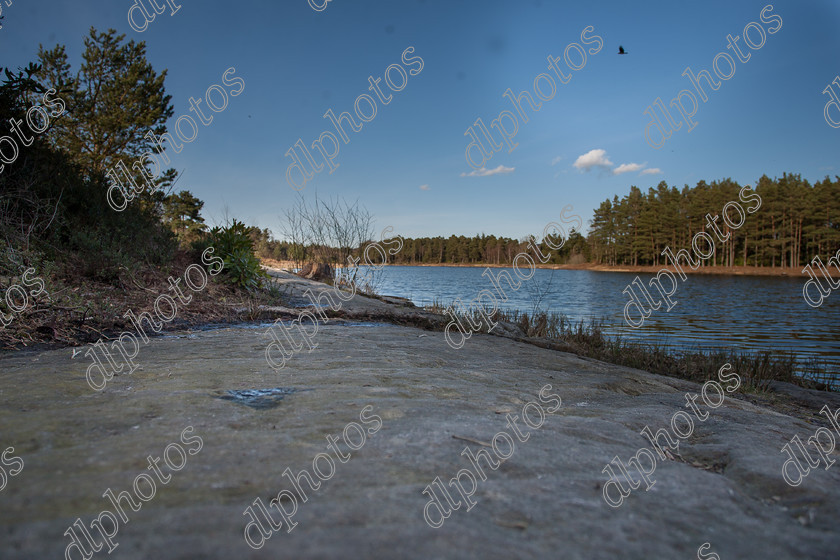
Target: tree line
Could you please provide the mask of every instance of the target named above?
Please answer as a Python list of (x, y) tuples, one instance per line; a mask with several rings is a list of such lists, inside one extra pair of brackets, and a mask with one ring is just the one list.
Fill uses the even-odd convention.
[[(780, 178), (771, 179), (764, 174), (752, 188), (761, 199), (761, 208), (751, 214), (747, 212), (744, 224), (732, 229), (721, 220), (717, 221), (724, 238), (729, 234), (729, 238), (723, 243), (716, 239), (716, 252), (704, 265), (800, 268), (818, 254), (825, 254), (840, 248), (840, 176), (831, 181), (828, 177), (812, 185), (798, 174), (785, 174)], [(649, 188), (647, 195), (633, 185), (628, 195), (605, 200), (594, 212), (587, 241), (592, 262), (613, 265), (664, 265), (663, 250), (668, 246), (675, 252), (682, 248), (691, 249), (692, 238), (700, 231), (712, 232), (705, 215), (718, 216), (729, 201), (738, 202), (741, 185), (729, 178), (709, 183), (700, 180), (695, 187), (684, 186), (681, 191), (663, 181), (655, 188)], [(732, 213), (732, 221), (741, 221)]]
[[(372, 216), (357, 202), (352, 205), (341, 199), (323, 201), (316, 196), (313, 203), (306, 203), (302, 198), (286, 211), (281, 228), (283, 240), (276, 239), (270, 229), (254, 227), (248, 229), (258, 256), (283, 261), (293, 261), (298, 264), (315, 261), (338, 265), (346, 264), (348, 255), (361, 258), (367, 246), (373, 243)], [(528, 247), (529, 237), (520, 240), (481, 234), (472, 237), (451, 235), (447, 238), (442, 236), (414, 238), (402, 237), (403, 247), (398, 253), (388, 257), (388, 263), (401, 265), (442, 264), (478, 264), (511, 265), (517, 254), (532, 251)], [(560, 250), (552, 248), (560, 244), (559, 236), (554, 234), (538, 242), (542, 254), (549, 257), (547, 264), (585, 263), (588, 250), (585, 237), (572, 229)], [(398, 235), (400, 231), (394, 230), (378, 234), (383, 239), (389, 239)], [(353, 243), (340, 243), (341, 238)]]
[[(404, 245), (402, 251), (389, 259), (394, 264), (410, 265), (423, 264), (478, 264), (511, 265), (517, 254), (524, 252), (530, 254), (534, 259), (533, 251), (528, 248), (529, 237), (519, 240), (507, 237), (500, 237), (482, 234), (470, 237), (452, 235), (447, 238), (441, 236), (414, 238), (404, 238)], [(543, 239), (538, 243), (544, 256), (550, 256), (547, 264), (560, 264), (585, 262), (586, 240), (579, 232), (572, 230), (562, 247), (558, 250), (551, 248)], [(551, 243), (556, 247), (559, 243), (559, 239), (551, 239)]]
[[(551, 256), (546, 264), (664, 265), (663, 250), (668, 246), (675, 253), (684, 248), (691, 251), (693, 237), (700, 232), (707, 232), (715, 241), (715, 253), (702, 266), (740, 266), (801, 268), (816, 255), (833, 253), (840, 245), (840, 177), (827, 178), (812, 185), (797, 174), (785, 174), (780, 178), (771, 179), (765, 175), (745, 191), (748, 203), (740, 197), (742, 186), (731, 179), (686, 185), (680, 190), (663, 181), (646, 193), (632, 185), (627, 195), (606, 200), (593, 212), (588, 236), (572, 229), (560, 250), (553, 250), (544, 238), (538, 242), (542, 254)], [(333, 206), (342, 206), (340, 201), (322, 202), (316, 198), (310, 209), (302, 200), (287, 211), (281, 231), (286, 240), (276, 240), (269, 229), (249, 228), (258, 256), (283, 260), (304, 261), (321, 259), (335, 264), (345, 262), (344, 258), (327, 258), (341, 238), (326, 232), (340, 231)], [(406, 265), (442, 264), (511, 266), (517, 253), (528, 252), (528, 243), (534, 236), (519, 239), (482, 234), (471, 236), (404, 237), (403, 250), (388, 259), (391, 264)], [(363, 214), (365, 227), (355, 227), (352, 248), (345, 247), (341, 254), (361, 254), (368, 241), (360, 242), (370, 230), (371, 216), (356, 205), (343, 205)], [(738, 227), (730, 227), (721, 216), (728, 203), (727, 220)], [(714, 220), (720, 236), (713, 232), (709, 220)], [(558, 246), (559, 239), (548, 239), (552, 246)], [(740, 203), (740, 212), (729, 203)]]

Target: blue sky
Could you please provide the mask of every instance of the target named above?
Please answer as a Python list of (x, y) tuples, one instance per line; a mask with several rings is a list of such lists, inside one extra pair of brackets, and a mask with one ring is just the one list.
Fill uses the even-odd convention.
[[(225, 207), (231, 216), (278, 232), (279, 217), (297, 194), (285, 180), (290, 159), (283, 156), (300, 137), (309, 147), (323, 130), (335, 131), (323, 114), (351, 111), (358, 95), (368, 92), (368, 76), (378, 77), (412, 45), (425, 66), (394, 94), (388, 105), (378, 104), (376, 117), (341, 145), (335, 172), (315, 174), (302, 193), (358, 199), (375, 215), (379, 229), (391, 224), (402, 236), (491, 233), (515, 237), (538, 233), (569, 203), (586, 222), (600, 202), (637, 186), (644, 191), (664, 180), (679, 187), (726, 177), (750, 185), (762, 174), (800, 173), (811, 182), (840, 172), (840, 130), (829, 127), (822, 113), (828, 97), (821, 92), (840, 72), (839, 4), (832, 0), (773, 2), (773, 12), (783, 19), (782, 27), (753, 52), (747, 63), (736, 62), (736, 74), (699, 103), (693, 131), (677, 130), (658, 151), (644, 141), (645, 109), (659, 96), (667, 103), (682, 89), (693, 89), (683, 70), (712, 70), (713, 57), (726, 50), (727, 34), (742, 36), (749, 21), (771, 28), (758, 17), (768, 2), (550, 2), (546, 0), (332, 0), (322, 12), (314, 11), (305, 0), (221, 2), (184, 0), (174, 17), (166, 10), (142, 34), (129, 28), (126, 15), (134, 0), (88, 0), (77, 2), (4, 0), (0, 66), (23, 66), (36, 58), (38, 45), (66, 44), (75, 72), (88, 28), (113, 28), (147, 44), (149, 59), (157, 71), (168, 69), (167, 90), (173, 97), (176, 117), (189, 113), (188, 97), (201, 97), (232, 65), (247, 87), (179, 154), (168, 152), (175, 168), (186, 171), (178, 184), (204, 200), (207, 223), (221, 221)], [(478, 117), (488, 124), (512, 104), (501, 96), (507, 88), (533, 91), (533, 78), (548, 70), (546, 56), (560, 57), (589, 25), (605, 44), (551, 99), (519, 126), (516, 150), (495, 152), (485, 167), (514, 170), (485, 176), (463, 176), (473, 171), (463, 156), (469, 140), (464, 133)], [(612, 165), (582, 169), (574, 163), (590, 150), (601, 150)], [(620, 164), (645, 165), (635, 172), (612, 173)], [(630, 53), (624, 57), (616, 54), (620, 43)], [(642, 169), (660, 169), (660, 173), (640, 175)]]

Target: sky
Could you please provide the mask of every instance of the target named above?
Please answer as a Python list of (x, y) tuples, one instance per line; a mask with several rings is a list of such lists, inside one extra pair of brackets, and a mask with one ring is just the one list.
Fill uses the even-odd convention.
[[(298, 196), (340, 197), (363, 204), (376, 218), (377, 231), (389, 225), (402, 237), (494, 234), (518, 238), (539, 233), (569, 204), (586, 223), (603, 200), (627, 194), (632, 184), (645, 191), (663, 181), (680, 188), (727, 177), (747, 186), (764, 174), (799, 173), (812, 182), (840, 173), (840, 128), (829, 127), (823, 112), (829, 96), (822, 91), (840, 74), (839, 4), (836, 0), (776, 1), (764, 19), (779, 15), (783, 26), (771, 34), (779, 21), (761, 22), (766, 1), (646, 2), (569, 2), (533, 0), (330, 0), (319, 12), (305, 0), (257, 1), (183, 0), (174, 16), (168, 8), (139, 33), (128, 24), (128, 13), (135, 0), (1, 1), (0, 66), (22, 67), (37, 59), (38, 46), (66, 45), (73, 71), (77, 70), (87, 30), (112, 28), (147, 46), (147, 58), (157, 71), (167, 70), (166, 86), (176, 113), (167, 126), (173, 132), (177, 117), (190, 114), (189, 97), (202, 98), (230, 66), (246, 86), (178, 153), (166, 151), (176, 169), (184, 172), (175, 189), (188, 189), (205, 202), (203, 215), (211, 226), (229, 216), (279, 233), (283, 213)], [(504, 111), (518, 112), (503, 92), (534, 91), (534, 79), (543, 72), (553, 76), (557, 93), (534, 111), (522, 100), (527, 122), (517, 113), (516, 149), (499, 148), (478, 171), (466, 161), (467, 131), (479, 117), (487, 126)], [(326, 166), (298, 191), (287, 183), (288, 151), (301, 138), (317, 163), (325, 161), (311, 145), (325, 131), (338, 133), (324, 114), (331, 108), (335, 115), (349, 111), (363, 128), (355, 133), (345, 124), (348, 143), (341, 142), (332, 174)], [(646, 110), (659, 97), (666, 105), (682, 90), (693, 91), (699, 104), (690, 133), (686, 121), (657, 150), (645, 140)], [(701, 80), (708, 101), (701, 100), (684, 70), (711, 72), (717, 53), (727, 53), (727, 35), (737, 36), (746, 61), (735, 60), (735, 74), (713, 91)], [(376, 99), (377, 113), (369, 122), (360, 121), (353, 107), (361, 93), (375, 97), (367, 78), (381, 78), (392, 63), (415, 72), (399, 92), (378, 83), (389, 104)], [(563, 54), (572, 42), (588, 50), (585, 65), (574, 71), (567, 66)], [(550, 54), (569, 81), (563, 85), (547, 64)], [(744, 28), (752, 21), (748, 37), (758, 46), (764, 29), (764, 44), (753, 50), (744, 44)], [(571, 64), (582, 66), (575, 46), (568, 51)], [(400, 71), (391, 69), (392, 83), (399, 89)], [(548, 98), (551, 87), (544, 78), (539, 84)], [(369, 117), (370, 109), (363, 99), (359, 109)], [(509, 116), (500, 123), (513, 131)], [(840, 106), (831, 115), (840, 122)], [(718, 70), (729, 71), (722, 58)]]

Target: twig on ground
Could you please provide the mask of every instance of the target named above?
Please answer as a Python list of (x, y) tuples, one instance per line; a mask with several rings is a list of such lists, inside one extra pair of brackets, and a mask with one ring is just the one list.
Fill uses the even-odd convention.
[(487, 447), (492, 447), (492, 445), (488, 443), (477, 440), (472, 438), (455, 435), (452, 435), (452, 438), (466, 441), (470, 442)]

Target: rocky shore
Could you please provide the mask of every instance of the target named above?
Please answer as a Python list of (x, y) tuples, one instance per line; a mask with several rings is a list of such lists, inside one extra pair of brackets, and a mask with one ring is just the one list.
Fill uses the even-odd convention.
[[(70, 544), (74, 520), (87, 527), (105, 510), (117, 513), (103, 492), (148, 491), (136, 482), (139, 473), (152, 474), (148, 456), (159, 456), (190, 425), (203, 444), (136, 512), (123, 500), (128, 522), (120, 522), (113, 554), (121, 558), (325, 558), (329, 557), (454, 558), (695, 558), (701, 546), (725, 559), (830, 558), (840, 546), (840, 467), (813, 469), (797, 488), (782, 479), (783, 447), (796, 434), (805, 441), (819, 426), (832, 427), (818, 412), (823, 405), (840, 409), (839, 396), (778, 384), (769, 397), (731, 393), (654, 472), (655, 486), (635, 489), (617, 509), (603, 499), (604, 467), (616, 456), (625, 461), (651, 443), (639, 433), (647, 425), (654, 431), (668, 426), (674, 413), (685, 409), (685, 393), (700, 393), (699, 384), (612, 365), (526, 342), (511, 329), (498, 336), (476, 334), (457, 352), (444, 343), (440, 318), (397, 299), (379, 300), (356, 296), (317, 328), (312, 351), (305, 347), (276, 371), (265, 360), (269, 324), (174, 332), (157, 337), (141, 349), (135, 373), (116, 376), (98, 393), (84, 382), (89, 360), (72, 348), (4, 355), (0, 360), (0, 448), (12, 447), (25, 464), (1, 492), (2, 558), (60, 558)], [(547, 384), (562, 402), (497, 469), (485, 468), (486, 480), (477, 479), (473, 508), (459, 507), (435, 530), (424, 520), (425, 488), (439, 477), (444, 483), (471, 464), (463, 449), (479, 454), (506, 428), (506, 415), (518, 415)], [(334, 474), (313, 491), (303, 482), (308, 499), (297, 504), (294, 530), (271, 530), (258, 550), (245, 543), (246, 511), (259, 498), (267, 507), (280, 491), (294, 489), (284, 470), (314, 472), (313, 460), (352, 422), (360, 423), (360, 411), (366, 407), (382, 424), (357, 451), (338, 443), (347, 460), (334, 459)], [(272, 271), (291, 305), (270, 312), (291, 319), (300, 313), (305, 290), (324, 291), (325, 285)], [(229, 391), (287, 388), (261, 407), (250, 406)], [(88, 529), (101, 546), (100, 532)], [(71, 558), (83, 557), (71, 547)]]

